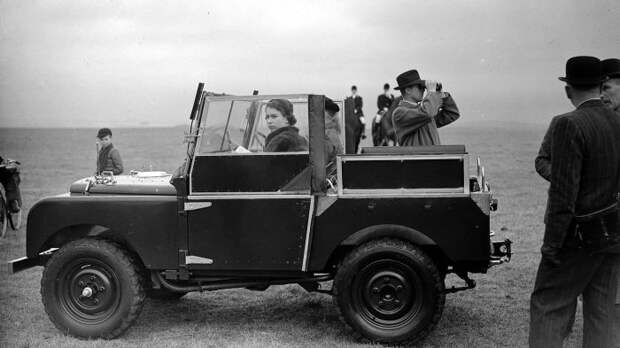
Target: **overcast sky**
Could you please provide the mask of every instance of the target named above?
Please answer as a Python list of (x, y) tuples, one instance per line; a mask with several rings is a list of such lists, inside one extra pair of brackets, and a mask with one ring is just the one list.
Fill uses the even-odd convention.
[(463, 122), (487, 119), (547, 123), (552, 115), (570, 110), (557, 77), (563, 75), (565, 60), (574, 55), (593, 55), (603, 58), (620, 56), (620, 4), (618, 0), (596, 1), (567, 0), (541, 1), (293, 1), (58, 1), (0, 0), (0, 127), (53, 127), (169, 125), (183, 124), (188, 116), (197, 82), (205, 81), (208, 90), (233, 94), (250, 94), (255, 88), (262, 94), (289, 93), (322, 93), (336, 98), (348, 95), (351, 84), (356, 84), (365, 101), (365, 115), (376, 113), (376, 97), (385, 81), (394, 86), (398, 73), (413, 68), (419, 69), (422, 78), (439, 79), (454, 97), (461, 110)]

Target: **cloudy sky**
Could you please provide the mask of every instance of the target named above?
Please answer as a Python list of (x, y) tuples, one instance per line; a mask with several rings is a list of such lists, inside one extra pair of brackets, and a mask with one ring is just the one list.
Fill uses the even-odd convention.
[(445, 89), (451, 91), (462, 112), (463, 122), (489, 120), (547, 123), (552, 115), (566, 111), (570, 108), (557, 77), (563, 75), (565, 61), (570, 56), (587, 54), (603, 58), (620, 56), (620, 3), (616, 0), (595, 1), (561, 0), (510, 1), (482, 0), (456, 1), (126, 1), (60, 1), (0, 0), (0, 127), (160, 126), (183, 124), (189, 113), (197, 82), (205, 81), (208, 90), (233, 94), (250, 94), (255, 88), (262, 94), (291, 93), (323, 93), (335, 98), (346, 96), (352, 84), (356, 84), (367, 105), (364, 110), (367, 115), (374, 113), (376, 97), (385, 82), (395, 85), (395, 76), (407, 69), (418, 68), (423, 78), (442, 80)]

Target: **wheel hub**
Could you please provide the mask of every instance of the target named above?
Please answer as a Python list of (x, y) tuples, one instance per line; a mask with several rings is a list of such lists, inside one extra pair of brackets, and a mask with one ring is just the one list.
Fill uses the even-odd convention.
[(111, 315), (119, 304), (120, 299), (120, 295), (118, 291), (118, 280), (112, 272), (103, 264), (98, 261), (89, 262), (85, 260), (76, 260), (73, 264), (69, 265), (65, 271), (64, 281), (59, 282), (59, 300), (70, 315), (76, 320), (86, 323), (92, 323), (99, 322)]
[(76, 273), (73, 279), (72, 293), (74, 294), (73, 299), (75, 300), (75, 304), (83, 311), (87, 313), (93, 313), (99, 311), (108, 307), (113, 298), (105, 290), (111, 286), (110, 279), (105, 273), (98, 269), (94, 268), (84, 268)]
[(392, 271), (384, 271), (378, 273), (368, 281), (370, 290), (366, 296), (372, 309), (383, 315), (396, 314), (409, 304), (412, 296), (411, 291), (407, 285), (406, 279), (399, 273)]

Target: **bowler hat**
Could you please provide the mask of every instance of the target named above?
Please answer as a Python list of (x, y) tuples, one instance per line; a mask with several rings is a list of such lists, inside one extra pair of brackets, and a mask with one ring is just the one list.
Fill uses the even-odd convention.
[(601, 83), (603, 79), (601, 76), (601, 63), (598, 58), (589, 56), (578, 56), (568, 59), (566, 65), (566, 77), (559, 77), (560, 80), (571, 85), (595, 85)]
[(408, 87), (415, 85), (424, 85), (425, 81), (421, 79), (419, 74), (417, 70), (413, 69), (402, 73), (396, 78), (398, 86), (393, 89), (397, 90), (401, 90)]
[(325, 99), (325, 110), (326, 110), (333, 113), (339, 112), (340, 110), (339, 106), (331, 99), (327, 97)]
[(602, 73), (603, 77), (616, 78), (620, 77), (620, 59), (614, 58), (610, 58), (601, 61)]

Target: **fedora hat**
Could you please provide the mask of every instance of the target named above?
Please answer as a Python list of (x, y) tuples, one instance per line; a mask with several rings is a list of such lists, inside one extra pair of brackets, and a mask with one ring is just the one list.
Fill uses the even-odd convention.
[(421, 79), (419, 74), (417, 70), (413, 69), (407, 71), (400, 74), (396, 79), (398, 85), (393, 89), (397, 90), (401, 90), (408, 87), (415, 85), (424, 85), (425, 81)]
[(601, 61), (602, 73), (603, 77), (605, 78), (609, 77), (610, 78), (616, 78), (620, 77), (620, 59), (614, 58), (610, 58)]
[(571, 85), (593, 85), (601, 83), (603, 79), (601, 75), (601, 63), (598, 58), (589, 56), (578, 56), (568, 59), (566, 65), (566, 76), (562, 77), (558, 79)]

